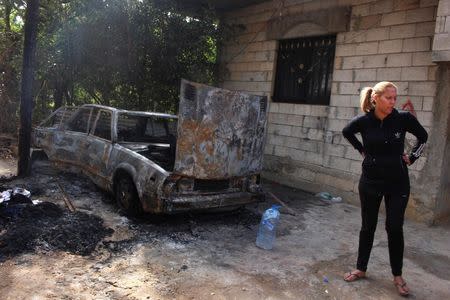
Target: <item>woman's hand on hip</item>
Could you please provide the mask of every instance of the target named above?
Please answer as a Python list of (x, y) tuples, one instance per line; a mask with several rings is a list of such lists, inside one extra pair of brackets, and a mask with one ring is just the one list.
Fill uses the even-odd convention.
[(404, 161), (408, 166), (412, 164), (411, 163), (409, 159), (409, 157), (405, 152), (402, 156), (402, 157)]

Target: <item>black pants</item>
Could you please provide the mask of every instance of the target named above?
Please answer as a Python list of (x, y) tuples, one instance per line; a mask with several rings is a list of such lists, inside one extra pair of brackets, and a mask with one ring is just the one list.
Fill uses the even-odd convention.
[(361, 204), (362, 224), (360, 233), (358, 254), (357, 269), (362, 271), (366, 271), (373, 243), (376, 228), (378, 220), (378, 214), (381, 201), (384, 195), (386, 211), (386, 222), (385, 226), (388, 238), (389, 255), (391, 268), (393, 276), (400, 276), (402, 273), (404, 244), (403, 231), (404, 216), (409, 196), (409, 182), (403, 184), (394, 189), (393, 192), (389, 192), (376, 186), (360, 181), (359, 186), (359, 192)]

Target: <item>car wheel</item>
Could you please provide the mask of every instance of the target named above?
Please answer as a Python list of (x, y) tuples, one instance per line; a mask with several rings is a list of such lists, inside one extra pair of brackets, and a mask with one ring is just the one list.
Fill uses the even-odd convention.
[(115, 198), (118, 205), (121, 210), (128, 216), (139, 216), (142, 212), (142, 208), (140, 203), (138, 194), (134, 183), (130, 176), (122, 176), (118, 178), (115, 187)]

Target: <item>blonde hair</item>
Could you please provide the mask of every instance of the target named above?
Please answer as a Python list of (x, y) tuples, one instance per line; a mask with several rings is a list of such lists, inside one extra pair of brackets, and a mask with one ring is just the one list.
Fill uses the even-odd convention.
[(383, 94), (385, 92), (386, 88), (392, 87), (396, 89), (397, 91), (397, 86), (393, 83), (391, 82), (383, 81), (378, 83), (373, 87), (366, 87), (361, 91), (360, 98), (360, 106), (362, 111), (364, 112), (368, 112), (373, 109), (375, 108), (375, 103), (372, 98), (373, 95), (377, 95), (379, 96)]

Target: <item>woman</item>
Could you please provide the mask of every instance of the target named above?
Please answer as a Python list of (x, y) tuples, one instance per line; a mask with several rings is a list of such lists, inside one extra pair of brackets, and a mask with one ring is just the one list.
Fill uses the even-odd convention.
[[(357, 280), (365, 277), (378, 219), (379, 206), (384, 196), (386, 211), (386, 222), (385, 227), (387, 232), (390, 263), (393, 276), (393, 281), (400, 295), (405, 296), (409, 295), (409, 290), (402, 276), (403, 254), (404, 249), (403, 228), (404, 215), (409, 196), (410, 186), (407, 167), (416, 161), (421, 154), (428, 137), (427, 133), (414, 116), (408, 112), (399, 112), (394, 107), (397, 95), (397, 88), (392, 82), (379, 82), (373, 87), (364, 88), (361, 93), (361, 109), (365, 114), (354, 118), (343, 130), (343, 135), (364, 158), (362, 165), (362, 173), (359, 184), (359, 192), (361, 204), (362, 224), (359, 239), (358, 256), (356, 270), (345, 274), (344, 280), (349, 282)], [(406, 132), (410, 132), (417, 138), (417, 142), (409, 155), (404, 153), (404, 142)], [(362, 143), (356, 138), (355, 133), (361, 133)]]

